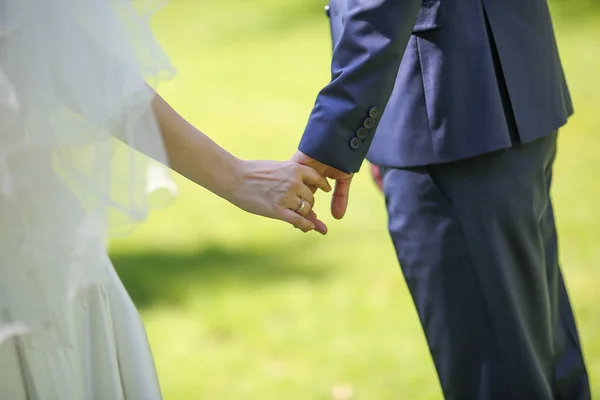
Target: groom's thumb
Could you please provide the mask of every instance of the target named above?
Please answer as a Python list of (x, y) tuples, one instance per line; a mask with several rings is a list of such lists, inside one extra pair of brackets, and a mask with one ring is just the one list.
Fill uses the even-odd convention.
[(352, 178), (352, 176), (341, 180), (337, 180), (332, 198), (331, 209), (332, 216), (337, 219), (342, 219), (346, 213), (349, 197), (349, 190)]

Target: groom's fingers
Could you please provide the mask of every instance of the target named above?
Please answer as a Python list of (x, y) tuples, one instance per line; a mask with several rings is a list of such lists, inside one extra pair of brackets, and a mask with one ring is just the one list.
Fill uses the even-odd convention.
[(337, 180), (332, 198), (331, 209), (332, 216), (337, 219), (342, 219), (345, 214), (347, 207), (349, 196), (349, 190), (352, 179), (352, 175), (349, 178)]
[(327, 179), (314, 169), (310, 167), (306, 166), (300, 166), (300, 170), (302, 175), (302, 181), (308, 186), (315, 186), (326, 192), (331, 191), (331, 187)]

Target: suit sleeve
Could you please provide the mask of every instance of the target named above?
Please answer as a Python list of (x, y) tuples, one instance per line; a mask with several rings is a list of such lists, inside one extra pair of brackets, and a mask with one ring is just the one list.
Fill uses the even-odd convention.
[(402, 58), (415, 23), (422, 0), (348, 0), (350, 5), (341, 35), (334, 48), (331, 67), (333, 80), (319, 92), (299, 147), (300, 151), (325, 164), (349, 173), (358, 171), (368, 151), (379, 119), (385, 108), (390, 97)]

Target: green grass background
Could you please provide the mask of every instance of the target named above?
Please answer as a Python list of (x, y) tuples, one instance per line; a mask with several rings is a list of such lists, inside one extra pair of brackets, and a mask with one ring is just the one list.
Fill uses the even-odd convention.
[[(180, 198), (174, 206), (156, 213), (132, 237), (114, 243), (111, 250), (114, 263), (144, 318), (166, 400), (205, 399), (441, 399), (441, 393), (421, 329), (386, 231), (386, 218), (383, 201), (364, 166), (352, 189), (351, 207), (345, 220), (338, 222), (327, 216), (328, 196), (318, 195), (317, 206), (331, 227), (328, 236), (305, 235), (281, 223), (247, 215), (206, 191), (180, 180)], [(199, 1), (175, 0), (155, 17), (153, 26), (179, 72), (176, 78), (159, 89), (179, 112), (239, 157), (285, 159), (294, 151), (318, 90), (329, 80), (330, 37), (322, 1), (240, 0)], [(573, 1), (571, 8), (557, 0), (553, 9), (560, 48), (577, 111), (560, 137), (554, 192), (559, 229), (562, 263), (578, 319), (591, 378), (600, 378), (600, 121), (600, 14), (592, 1)], [(594, 396), (600, 396), (600, 380), (592, 381)]]

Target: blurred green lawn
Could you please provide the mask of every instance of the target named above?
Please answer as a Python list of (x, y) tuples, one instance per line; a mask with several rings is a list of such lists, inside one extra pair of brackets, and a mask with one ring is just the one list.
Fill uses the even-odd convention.
[[(330, 224), (330, 234), (323, 238), (315, 234), (304, 235), (280, 223), (247, 215), (209, 193), (181, 180), (180, 200), (173, 207), (156, 213), (133, 237), (114, 243), (112, 253), (116, 266), (145, 320), (166, 399), (359, 399), (440, 399), (441, 393), (419, 324), (388, 237), (383, 200), (364, 167), (353, 188), (351, 207), (345, 220), (338, 222), (327, 216), (327, 196), (318, 196), (321, 213)], [(320, 0), (285, 2), (273, 0), (222, 0), (215, 2), (176, 0), (158, 14), (153, 24), (179, 73), (176, 79), (161, 87), (161, 92), (183, 115), (239, 157), (285, 159), (294, 151), (318, 89), (327, 82), (330, 51), (329, 31)], [(588, 13), (587, 18), (556, 18), (556, 29), (577, 112), (561, 135), (554, 190), (564, 271), (574, 303), (591, 376), (600, 377), (600, 201), (600, 138), (600, 79), (600, 13)], [(355, 397), (332, 396), (332, 389), (351, 387)], [(593, 382), (595, 396), (600, 396), (600, 381)]]

